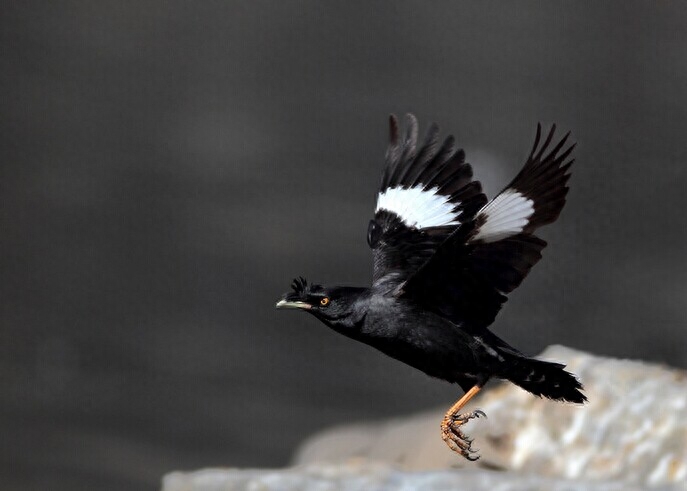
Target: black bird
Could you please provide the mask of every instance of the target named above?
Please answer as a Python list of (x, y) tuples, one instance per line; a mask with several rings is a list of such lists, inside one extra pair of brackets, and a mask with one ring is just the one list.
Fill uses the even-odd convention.
[(560, 364), (541, 361), (526, 356), (487, 329), (506, 300), (506, 295), (515, 289), (538, 261), (546, 242), (533, 235), (538, 228), (557, 219), (565, 203), (573, 145), (566, 146), (569, 132), (551, 149), (555, 124), (541, 143), (541, 125), (537, 126), (535, 142), (523, 168), (506, 188), (489, 202), (465, 159), (464, 151), (455, 147), (454, 138), (449, 136), (440, 144), (437, 124), (431, 125), (423, 142), (418, 145), (418, 122), (412, 114), (405, 117), (405, 132), (401, 140), (396, 116), (389, 116), (390, 138), (374, 217), (369, 223), (367, 239), (373, 253), (374, 270), (372, 287), (354, 287), (309, 285), (302, 277), (292, 282), (293, 292), (285, 294), (275, 307), (301, 309), (315, 316), (335, 331), (372, 346), (392, 357), (437, 378), (460, 385), (466, 393), (447, 412), (441, 424), (442, 437), (450, 448), (471, 460), (479, 458), (471, 447), (472, 441), (459, 428), (469, 420), (484, 415), (480, 410), (460, 415), (461, 408), (492, 378), (505, 379), (537, 396), (575, 403), (586, 402), (581, 383)]

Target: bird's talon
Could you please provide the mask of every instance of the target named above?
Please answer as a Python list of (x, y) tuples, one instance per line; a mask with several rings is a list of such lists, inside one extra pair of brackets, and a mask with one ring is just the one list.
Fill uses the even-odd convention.
[(453, 451), (460, 454), (469, 461), (475, 461), (479, 459), (478, 450), (472, 448), (473, 439), (465, 437), (462, 433), (457, 433), (452, 431), (448, 434), (444, 435), (444, 440), (449, 448)]
[(442, 437), (449, 448), (453, 451), (461, 455), (469, 461), (475, 461), (479, 459), (478, 449), (472, 449), (474, 439), (468, 436), (461, 431), (461, 427), (470, 420), (475, 418), (486, 417), (486, 414), (481, 410), (475, 410), (474, 412), (461, 414), (447, 415), (442, 424)]

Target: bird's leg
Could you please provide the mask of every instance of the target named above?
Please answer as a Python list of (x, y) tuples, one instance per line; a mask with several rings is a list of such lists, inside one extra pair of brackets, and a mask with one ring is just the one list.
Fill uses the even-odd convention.
[(461, 431), (460, 427), (466, 423), (471, 419), (486, 415), (481, 410), (477, 410), (471, 413), (460, 414), (459, 412), (469, 400), (477, 394), (482, 388), (481, 384), (477, 384), (468, 391), (448, 410), (443, 419), (441, 424), (442, 438), (449, 448), (455, 452), (460, 454), (467, 459), (473, 461), (478, 459), (479, 455), (471, 448), (472, 440)]

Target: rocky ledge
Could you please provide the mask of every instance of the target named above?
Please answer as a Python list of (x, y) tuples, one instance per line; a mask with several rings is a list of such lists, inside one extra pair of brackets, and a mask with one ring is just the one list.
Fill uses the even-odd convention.
[(600, 357), (554, 345), (541, 354), (540, 358), (563, 362), (582, 379), (590, 402), (583, 406), (558, 404), (536, 398), (509, 383), (494, 387), (473, 400), (468, 410), (481, 408), (490, 419), (470, 422), (465, 431), (473, 437), (482, 457), (477, 463), (468, 463), (448, 451), (439, 437), (438, 425), (443, 415), (443, 409), (383, 423), (353, 425), (331, 429), (309, 439), (296, 454), (296, 467), (282, 470), (261, 470), (215, 469), (184, 473), (172, 473), (164, 477), (163, 491), (304, 490), (389, 490), (393, 489), (464, 490), (632, 490), (636, 489), (687, 490), (687, 372), (658, 365)]

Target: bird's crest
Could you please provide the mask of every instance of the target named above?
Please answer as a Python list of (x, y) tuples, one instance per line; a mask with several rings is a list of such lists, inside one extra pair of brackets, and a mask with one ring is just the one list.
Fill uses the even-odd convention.
[(309, 290), (309, 286), (306, 279), (300, 276), (293, 280), (291, 286), (293, 290), (296, 294), (300, 296), (304, 296)]

